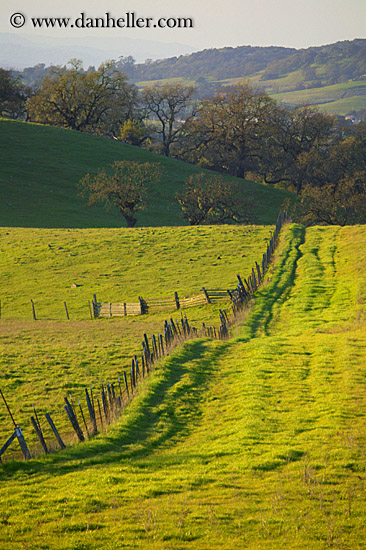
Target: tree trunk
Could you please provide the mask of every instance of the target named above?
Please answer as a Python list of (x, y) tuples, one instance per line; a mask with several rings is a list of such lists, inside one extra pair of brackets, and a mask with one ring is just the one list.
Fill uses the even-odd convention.
[(121, 212), (126, 221), (127, 225), (127, 227), (135, 227), (137, 220), (133, 214), (134, 213), (123, 211), (121, 209)]

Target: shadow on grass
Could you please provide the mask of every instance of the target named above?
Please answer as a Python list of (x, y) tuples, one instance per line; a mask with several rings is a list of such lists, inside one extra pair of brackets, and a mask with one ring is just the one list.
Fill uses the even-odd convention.
[(270, 325), (273, 319), (273, 312), (274, 306), (279, 307), (286, 301), (294, 285), (297, 267), (298, 262), (302, 255), (300, 247), (305, 241), (305, 227), (301, 225), (295, 224), (289, 228), (289, 236), (286, 246), (277, 261), (275, 270), (271, 280), (264, 289), (257, 293), (255, 301), (255, 305), (245, 323), (246, 332), (244, 337), (239, 337), (238, 341), (247, 341), (257, 336), (261, 333), (268, 335)]
[(0, 471), (0, 479), (5, 479), (18, 474), (65, 474), (95, 465), (105, 465), (132, 459), (140, 459), (147, 457), (158, 449), (170, 447), (188, 436), (199, 422), (202, 415), (201, 401), (215, 371), (215, 364), (231, 344), (227, 342), (214, 343), (208, 340), (194, 340), (188, 342), (178, 351), (171, 355), (145, 382), (145, 386), (129, 406), (125, 416), (110, 428), (110, 432), (85, 443), (76, 445), (58, 453), (27, 462), (19, 461), (4, 463)]

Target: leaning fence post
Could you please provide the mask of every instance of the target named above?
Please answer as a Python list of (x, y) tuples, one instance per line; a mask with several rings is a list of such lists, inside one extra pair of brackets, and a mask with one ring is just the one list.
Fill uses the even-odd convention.
[(91, 401), (89, 395), (88, 390), (89, 389), (85, 388), (86, 397), (87, 405), (91, 421), (93, 426), (94, 434), (97, 433), (97, 427), (95, 413), (94, 408)]
[(176, 309), (179, 310), (180, 308), (180, 304), (178, 294), (176, 291), (174, 294), (174, 296), (176, 304)]
[(94, 319), (94, 308), (91, 303), (90, 300), (88, 300), (89, 310), (90, 315), (91, 319)]
[(79, 399), (78, 402), (81, 414), (88, 437), (90, 437), (89, 431), (87, 426), (83, 412), (80, 401)]
[(99, 398), (98, 396), (97, 399), (98, 407), (100, 420), (102, 431), (103, 429), (103, 422), (101, 408)]
[(16, 432), (14, 431), (12, 435), (11, 435), (3, 446), (0, 450), (0, 463), (1, 461), (1, 457), (5, 452), (7, 449), (11, 444), (16, 437)]
[(84, 435), (80, 427), (75, 414), (73, 408), (66, 397), (64, 399), (66, 404), (64, 408), (71, 423), (80, 441), (84, 441), (85, 439)]
[(210, 304), (211, 302), (211, 301), (207, 292), (205, 288), (206, 287), (202, 287), (202, 290), (205, 296), (207, 303)]
[(127, 378), (125, 371), (123, 371), (124, 380), (127, 394), (128, 401), (129, 399), (129, 391), (128, 387)]
[(102, 402), (105, 418), (107, 425), (109, 422), (108, 415), (106, 402), (104, 388), (102, 388), (101, 392), (101, 396)]
[(15, 428), (15, 432), (20, 446), (24, 456), (25, 460), (27, 460), (31, 458), (28, 448), (20, 427), (19, 426)]
[(35, 307), (33, 300), (31, 299), (32, 310), (33, 320), (35, 321), (37, 320), (36, 316)]
[(46, 413), (45, 416), (59, 444), (61, 449), (65, 449), (66, 447), (59, 434), (51, 417), (49, 413)]
[(39, 426), (33, 416), (31, 416), (31, 420), (33, 427), (40, 442), (45, 452), (45, 454), (48, 454), (48, 449), (41, 430), (40, 430)]
[(262, 277), (262, 276), (259, 264), (256, 262), (257, 275), (258, 285), (261, 283)]

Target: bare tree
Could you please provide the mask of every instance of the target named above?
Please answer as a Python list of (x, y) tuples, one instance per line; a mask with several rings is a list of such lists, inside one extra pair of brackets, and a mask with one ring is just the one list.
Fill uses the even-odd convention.
[(181, 130), (183, 121), (180, 118), (186, 118), (186, 110), (194, 94), (195, 88), (191, 86), (178, 85), (168, 85), (159, 87), (157, 86), (144, 88), (142, 92), (142, 100), (147, 113), (151, 114), (155, 117), (159, 124), (155, 132), (161, 136), (162, 144), (162, 153), (169, 158), (171, 145), (178, 140)]

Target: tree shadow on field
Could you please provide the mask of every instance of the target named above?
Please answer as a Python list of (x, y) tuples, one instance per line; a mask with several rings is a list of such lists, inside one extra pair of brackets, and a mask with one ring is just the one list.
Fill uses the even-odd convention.
[(0, 479), (6, 479), (19, 472), (30, 474), (64, 474), (92, 466), (116, 463), (126, 460), (146, 457), (159, 449), (170, 447), (188, 436), (198, 424), (202, 415), (202, 399), (216, 370), (215, 366), (220, 357), (227, 352), (230, 342), (220, 342), (213, 346), (210, 340), (193, 340), (188, 342), (178, 351), (167, 358), (150, 380), (146, 382), (146, 386), (129, 406), (132, 409), (113, 426), (108, 433), (82, 444), (78, 444), (61, 452), (27, 462), (19, 461), (4, 463), (0, 471)]

